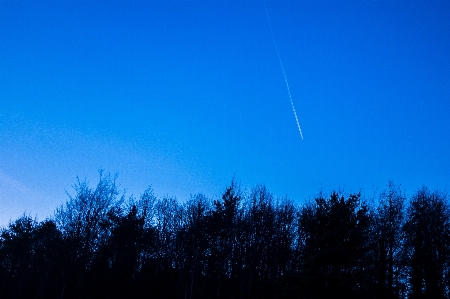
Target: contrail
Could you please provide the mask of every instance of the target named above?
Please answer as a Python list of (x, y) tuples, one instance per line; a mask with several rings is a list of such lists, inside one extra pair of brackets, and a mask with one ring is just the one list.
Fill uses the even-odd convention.
[(276, 51), (280, 64), (284, 77), (285, 82), (289, 97), (290, 101), (296, 121), (301, 138), (303, 139), (302, 131), (300, 126), (296, 112), (292, 98), (287, 78), (281, 58), (276, 41), (274, 35), (267, 7), (266, 2), (265, 0), (264, 0), (264, 4), (267, 18), (271, 34), (272, 40), (274, 44)]

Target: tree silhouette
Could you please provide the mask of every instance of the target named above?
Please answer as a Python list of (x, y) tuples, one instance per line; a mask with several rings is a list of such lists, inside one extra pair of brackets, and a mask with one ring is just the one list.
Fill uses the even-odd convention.
[(177, 237), (180, 241), (181, 249), (179, 253), (179, 260), (181, 283), (181, 287), (184, 291), (184, 298), (200, 298), (206, 291), (203, 276), (208, 270), (208, 262), (207, 257), (210, 252), (207, 222), (207, 217), (211, 208), (210, 203), (204, 195), (198, 194), (190, 199), (184, 204), (183, 225)]
[(227, 298), (227, 291), (231, 290), (226, 286), (231, 280), (235, 279), (237, 268), (235, 255), (238, 244), (238, 232), (239, 222), (241, 217), (240, 212), (241, 195), (234, 179), (230, 185), (222, 196), (222, 200), (214, 200), (214, 210), (208, 219), (209, 223), (210, 246), (211, 245), (208, 264), (210, 273), (211, 283), (216, 292), (213, 297), (222, 298)]
[(446, 196), (438, 191), (431, 192), (425, 186), (414, 195), (408, 208), (408, 219), (404, 227), (406, 247), (408, 256), (409, 274), (411, 286), (411, 298), (444, 298), (449, 296), (448, 283), (448, 278), (450, 251), (450, 220), (449, 207), (446, 201)]
[(111, 224), (111, 215), (120, 213), (120, 205), (124, 198), (117, 199), (119, 193), (115, 183), (115, 177), (113, 178), (108, 174), (104, 176), (100, 169), (100, 179), (95, 189), (91, 189), (86, 181), (81, 181), (77, 178), (77, 183), (74, 187), (76, 194), (73, 198), (69, 193), (69, 199), (64, 206), (57, 209), (55, 217), (57, 223), (64, 236), (67, 253), (67, 270), (64, 274), (66, 283), (63, 290), (82, 298), (90, 288), (87, 278), (92, 265), (101, 247), (104, 246), (110, 234)]
[(300, 278), (301, 289), (305, 298), (339, 298), (360, 296), (366, 293), (366, 274), (367, 265), (366, 255), (369, 247), (367, 243), (370, 226), (370, 219), (367, 207), (361, 203), (359, 194), (350, 195), (346, 200), (344, 196), (333, 193), (328, 200), (322, 197), (317, 198), (314, 203), (303, 208), (300, 214), (300, 224), (304, 239), (302, 268)]
[(1, 293), (4, 298), (41, 298), (58, 297), (61, 290), (62, 282), (59, 274), (64, 270), (62, 251), (62, 235), (57, 229), (55, 223), (49, 219), (39, 224), (31, 218), (27, 216), (22, 216), (14, 222), (9, 225), (8, 229), (4, 229), (0, 236), (1, 241), (0, 250), (0, 263)]
[(375, 230), (376, 254), (376, 279), (379, 290), (379, 296), (386, 298), (402, 298), (406, 290), (406, 274), (404, 270), (404, 253), (403, 246), (404, 240), (403, 236), (404, 214), (404, 207), (405, 195), (403, 195), (399, 187), (390, 181), (388, 186), (388, 190), (382, 192), (380, 196), (380, 202), (377, 211)]
[(125, 217), (117, 217), (114, 221), (114, 225), (107, 245), (108, 259), (108, 263), (110, 266), (110, 272), (109, 279), (111, 283), (110, 290), (119, 298), (132, 298), (137, 291), (137, 281), (139, 273), (143, 263), (143, 259), (142, 252), (145, 246), (144, 218), (138, 216), (137, 210), (136, 206), (132, 206)]
[(33, 219), (24, 215), (9, 225), (8, 229), (2, 231), (1, 236), (1, 245), (0, 256), (2, 279), (4, 288), (2, 294), (10, 298), (23, 298), (35, 296), (36, 282), (33, 271), (35, 268), (35, 259), (33, 253), (34, 250), (35, 232), (37, 224)]

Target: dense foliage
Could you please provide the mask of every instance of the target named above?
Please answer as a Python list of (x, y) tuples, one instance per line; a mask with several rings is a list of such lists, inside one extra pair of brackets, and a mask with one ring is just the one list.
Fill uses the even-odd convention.
[(409, 200), (393, 182), (373, 201), (365, 202), (359, 194), (345, 194), (333, 192), (330, 196), (319, 195), (315, 200), (299, 207), (287, 199), (275, 199), (265, 187), (259, 185), (249, 192), (243, 192), (233, 180), (220, 199), (211, 201), (199, 194), (182, 204), (170, 197), (157, 199), (149, 189), (138, 199), (120, 197), (113, 177), (102, 175), (97, 186), (91, 189), (86, 182), (78, 181), (75, 190), (76, 194), (57, 210), (53, 218), (38, 223), (28, 216), (20, 217), (0, 232), (0, 298), (352, 298), (450, 298), (450, 215), (449, 204), (444, 193), (422, 187)]

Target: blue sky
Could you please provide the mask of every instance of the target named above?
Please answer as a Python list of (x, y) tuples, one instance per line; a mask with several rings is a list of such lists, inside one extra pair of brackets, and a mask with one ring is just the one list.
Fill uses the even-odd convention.
[(99, 167), (118, 175), (118, 183), (130, 195), (139, 196), (150, 184), (158, 196), (174, 196), (182, 202), (195, 192), (218, 198), (234, 175), (245, 189), (263, 183), (277, 196), (287, 196), (299, 205), (323, 190), (327, 193), (338, 189), (369, 194), (386, 186), (390, 179), (411, 193), (423, 185), (433, 188), (449, 189), (450, 171), (450, 1), (267, 1), (268, 12), (304, 137), (300, 138), (262, 1), (0, 1), (0, 225), (26, 212), (42, 221), (67, 199), (65, 189), (70, 193), (78, 175), (96, 185)]

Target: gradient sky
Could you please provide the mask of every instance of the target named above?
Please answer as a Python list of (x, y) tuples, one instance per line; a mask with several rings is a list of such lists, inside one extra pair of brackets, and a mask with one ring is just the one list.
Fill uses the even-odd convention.
[(66, 190), (72, 195), (77, 176), (97, 184), (99, 167), (118, 175), (118, 182), (127, 195), (139, 196), (150, 184), (157, 196), (171, 195), (182, 201), (197, 193), (218, 198), (234, 176), (248, 189), (257, 184), (265, 184), (277, 197), (286, 196), (300, 204), (312, 198), (322, 190), (327, 193), (338, 189), (369, 194), (386, 187), (390, 179), (411, 193), (423, 185), (448, 191), (450, 173), (450, 1), (267, 1), (268, 12), (304, 137), (300, 138), (262, 1), (10, 1), (0, 0), (0, 226), (25, 213), (43, 220), (67, 199)]

